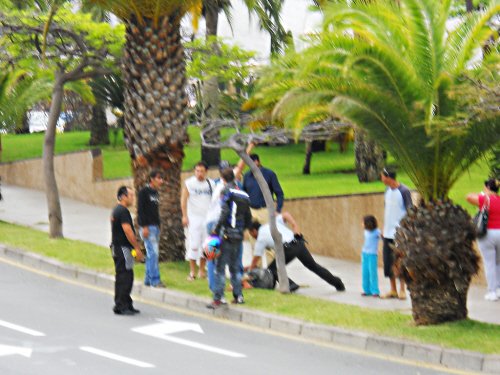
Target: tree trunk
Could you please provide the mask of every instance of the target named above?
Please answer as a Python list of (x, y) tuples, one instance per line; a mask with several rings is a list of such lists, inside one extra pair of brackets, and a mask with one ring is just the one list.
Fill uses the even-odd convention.
[(30, 133), (29, 126), (29, 121), (28, 112), (26, 111), (23, 115), (21, 127), (17, 128), (16, 127), (15, 133), (18, 134), (28, 134)]
[(54, 238), (63, 237), (62, 226), (63, 222), (60, 202), (57, 184), (55, 176), (54, 161), (54, 156), (56, 129), (57, 122), (60, 115), (62, 105), (64, 84), (60, 73), (56, 72), (54, 85), (52, 93), (52, 97), (48, 120), (47, 128), (45, 134), (43, 153), (43, 165), (45, 184), (45, 188), (48, 208), (49, 228), (49, 237)]
[[(219, 90), (217, 77), (212, 77), (203, 81), (202, 92), (203, 109), (201, 114), (202, 118), (202, 126), (205, 127), (207, 122), (211, 119), (217, 118), (219, 114)], [(206, 8), (205, 18), (206, 22), (206, 37), (207, 39), (212, 36), (217, 36), (218, 22), (218, 8), (217, 4), (212, 4)], [(209, 166), (218, 166), (220, 161), (221, 153), (220, 148), (208, 148), (201, 145), (201, 157)], [(219, 143), (220, 137), (220, 132), (217, 130), (211, 134), (205, 133), (209, 138), (206, 140), (213, 145)], [(217, 45), (216, 43), (212, 52), (214, 54), (221, 54)]]
[(473, 276), (479, 270), (479, 257), (473, 247), (475, 236), (472, 226), (470, 217), (464, 209), (448, 201), (444, 202), (429, 203), (410, 210), (408, 214), (401, 222), (395, 237), (395, 274), (403, 277), (407, 280), (412, 302), (412, 309), (414, 321), (418, 325), (435, 324), (463, 319), (467, 318), (467, 293)]
[(275, 205), (269, 187), (260, 170), (247, 153), (242, 149), (235, 149), (238, 154), (250, 168), (256, 179), (264, 197), (269, 215), (269, 222), (271, 233), (275, 246), (276, 260), (278, 276), (279, 288), (280, 292), (284, 293), (288, 293), (290, 292), (285, 260), (284, 250), (281, 235), (277, 228), (276, 221), (276, 216)]
[(468, 12), (472, 12), (474, 8), (473, 5), (473, 0), (465, 0), (466, 10)]
[(125, 142), (131, 156), (136, 189), (145, 185), (147, 173), (151, 168), (159, 168), (164, 172), (165, 182), (160, 194), (160, 215), (162, 223), (162, 231), (160, 243), (160, 260), (184, 260), (184, 232), (181, 220), (180, 195), (180, 175), (183, 155), (183, 143), (186, 138), (187, 114), (187, 99), (185, 89), (185, 72), (184, 51), (181, 43), (180, 28), (180, 19), (175, 16), (166, 16), (159, 19), (157, 26), (152, 19), (145, 18), (143, 24), (133, 17), (127, 23), (126, 40), (123, 62), (124, 98), (125, 102), (124, 121)]
[(384, 166), (384, 154), (382, 149), (373, 141), (368, 139), (365, 132), (357, 128), (355, 131), (355, 159), (356, 171), (359, 182), (370, 182), (380, 180), (380, 173)]
[(109, 133), (105, 110), (101, 102), (97, 102), (92, 108), (91, 130), (91, 134), (89, 144), (90, 146), (97, 145), (110, 144), (109, 137)]
[(309, 175), (310, 173), (310, 169), (312, 154), (313, 154), (312, 149), (312, 143), (311, 141), (307, 141), (306, 144), (306, 154), (305, 163), (303, 169), (303, 174), (305, 175)]

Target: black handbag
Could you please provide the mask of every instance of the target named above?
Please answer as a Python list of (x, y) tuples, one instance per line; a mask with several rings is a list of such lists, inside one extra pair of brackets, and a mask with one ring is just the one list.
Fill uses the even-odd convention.
[(479, 211), (473, 218), (473, 224), (475, 232), (477, 238), (483, 238), (487, 233), (487, 229), (489, 214), (488, 209), (489, 211), (489, 199), (487, 195), (483, 206)]

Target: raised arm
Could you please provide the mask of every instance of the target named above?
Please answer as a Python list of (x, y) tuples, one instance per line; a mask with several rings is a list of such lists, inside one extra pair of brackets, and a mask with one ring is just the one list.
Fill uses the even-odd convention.
[[(235, 168), (234, 167), (234, 172), (236, 180), (241, 181), (242, 179), (242, 173), (245, 168), (246, 165), (244, 161), (240, 158)], [(246, 152), (249, 155), (255, 146), (255, 144), (251, 142), (247, 147)]]

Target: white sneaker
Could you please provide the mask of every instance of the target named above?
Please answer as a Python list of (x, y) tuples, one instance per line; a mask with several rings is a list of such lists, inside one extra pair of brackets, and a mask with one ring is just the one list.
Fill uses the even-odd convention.
[(498, 299), (497, 294), (494, 292), (489, 292), (485, 295), (484, 299), (488, 301), (497, 301)]

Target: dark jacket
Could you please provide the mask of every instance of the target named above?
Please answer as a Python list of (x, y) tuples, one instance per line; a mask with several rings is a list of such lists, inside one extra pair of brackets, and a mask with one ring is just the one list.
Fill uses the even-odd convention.
[(238, 189), (234, 183), (229, 183), (224, 189), (222, 193), (221, 214), (218, 222), (214, 231), (217, 234), (224, 240), (235, 241), (241, 241), (243, 238), (243, 233), (245, 229), (250, 228), (252, 218), (250, 210), (250, 201), (247, 193)]
[(143, 227), (151, 225), (160, 226), (159, 205), (159, 192), (151, 187), (152, 186), (148, 185), (141, 189), (138, 195), (138, 222), (139, 226)]
[[(250, 171), (244, 175), (243, 184), (243, 189), (249, 194), (251, 207), (255, 209), (258, 209), (266, 207), (266, 205), (263, 194), (253, 173)], [(260, 170), (264, 178), (267, 183), (271, 193), (271, 196), (276, 195), (277, 204), (276, 211), (281, 213), (284, 201), (284, 194), (276, 175), (272, 170), (264, 167), (260, 167)]]

